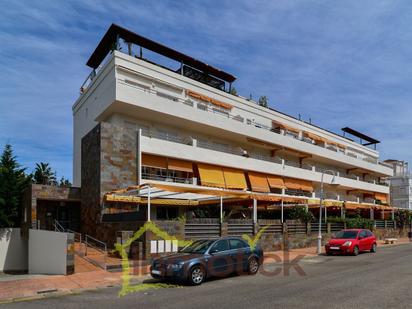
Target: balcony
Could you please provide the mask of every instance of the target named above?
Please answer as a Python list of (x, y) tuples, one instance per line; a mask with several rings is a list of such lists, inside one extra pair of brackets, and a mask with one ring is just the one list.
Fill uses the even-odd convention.
[(310, 138), (285, 129), (274, 128), (247, 118), (239, 114), (235, 114), (229, 109), (222, 107), (218, 107), (203, 101), (183, 94), (179, 95), (171, 95), (165, 92), (161, 89), (161, 85), (156, 87), (143, 91), (150, 95), (154, 95), (178, 104), (182, 104), (196, 109), (203, 112), (215, 115), (217, 117), (225, 118), (238, 123), (242, 123), (246, 126), (250, 126), (276, 134), (308, 144), (322, 148), (334, 153), (339, 153), (348, 157), (355, 158), (362, 161), (377, 165), (378, 164), (387, 167), (387, 165), (383, 164), (374, 158), (355, 153), (349, 150), (344, 150), (334, 145), (322, 143), (317, 143)]
[[(203, 140), (198, 140), (193, 137), (184, 137), (174, 134), (164, 132), (160, 133), (143, 127), (142, 132), (142, 136), (158, 139), (180, 144), (186, 145), (197, 148), (201, 148), (234, 155), (241, 157), (245, 157), (267, 162), (270, 162), (278, 164), (282, 166), (287, 166), (299, 169), (303, 171), (308, 171), (320, 173), (331, 170), (334, 170), (333, 167), (327, 166), (320, 166), (304, 163), (301, 165), (295, 161), (285, 159), (279, 156), (271, 156), (267, 154), (256, 152), (246, 152), (240, 147), (235, 147), (227, 144), (215, 143)], [(336, 176), (352, 180), (361, 183), (370, 183), (376, 185), (383, 185), (387, 186), (388, 185), (369, 180), (365, 181), (358, 176), (351, 174), (345, 174), (336, 170)], [(156, 181), (161, 179), (152, 179)]]

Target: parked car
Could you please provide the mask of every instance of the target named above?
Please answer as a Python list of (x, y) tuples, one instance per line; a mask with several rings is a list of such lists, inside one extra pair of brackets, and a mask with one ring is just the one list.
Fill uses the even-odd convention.
[(348, 254), (357, 255), (361, 252), (365, 251), (369, 251), (375, 253), (377, 249), (376, 237), (370, 230), (364, 229), (347, 229), (337, 232), (328, 242), (325, 246), (326, 254), (330, 255), (334, 253)]
[(164, 280), (182, 281), (187, 282), (193, 285), (200, 285), (207, 277), (223, 277), (235, 272), (240, 273), (247, 273), (253, 275), (257, 273), (263, 261), (263, 250), (258, 246), (251, 248), (247, 242), (242, 239), (234, 237), (227, 237), (216, 240), (198, 240), (180, 250), (179, 252), (152, 260), (151, 273), (153, 278)]

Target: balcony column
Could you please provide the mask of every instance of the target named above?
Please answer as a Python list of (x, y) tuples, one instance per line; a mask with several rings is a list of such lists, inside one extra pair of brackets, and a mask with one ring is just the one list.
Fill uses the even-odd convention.
[(343, 206), (341, 206), (341, 218), (344, 219), (345, 219), (345, 211)]
[(253, 199), (253, 223), (255, 223), (256, 225), (257, 221), (257, 200), (255, 199)]
[(137, 151), (136, 155), (137, 167), (137, 184), (140, 185), (142, 184), (142, 161), (141, 150), (142, 130), (143, 129), (139, 128), (137, 136)]
[(150, 222), (151, 220), (151, 188), (149, 184), (148, 188), (147, 207), (147, 221)]
[(373, 220), (374, 218), (374, 212), (373, 208), (370, 208), (370, 219)]
[(327, 207), (326, 206), (324, 207), (325, 213), (325, 223), (327, 223)]
[(394, 207), (391, 212), (391, 217), (393, 222), (395, 219)]

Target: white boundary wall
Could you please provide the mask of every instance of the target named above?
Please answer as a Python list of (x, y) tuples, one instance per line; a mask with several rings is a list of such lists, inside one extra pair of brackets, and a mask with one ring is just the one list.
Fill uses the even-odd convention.
[(15, 271), (24, 271), (28, 269), (28, 245), (27, 240), (21, 239), (20, 228), (0, 228), (0, 272)]
[(41, 230), (31, 230), (29, 232), (29, 251), (28, 268), (29, 274), (39, 274), (62, 275), (66, 275), (67, 263), (67, 259), (68, 233), (57, 232)]

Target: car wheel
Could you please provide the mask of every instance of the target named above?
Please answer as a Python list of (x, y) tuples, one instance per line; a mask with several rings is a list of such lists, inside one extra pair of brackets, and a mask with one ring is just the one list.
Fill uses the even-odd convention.
[(259, 264), (256, 258), (251, 258), (248, 263), (248, 272), (250, 275), (254, 275), (258, 272), (259, 268)]
[(192, 285), (199, 285), (204, 281), (205, 277), (205, 272), (203, 267), (199, 265), (191, 268), (189, 275), (189, 283)]
[(355, 256), (359, 255), (359, 247), (357, 246), (355, 246), (353, 250), (353, 255)]
[(372, 253), (376, 253), (377, 249), (377, 247), (376, 243), (374, 243), (371, 248), (370, 252)]

